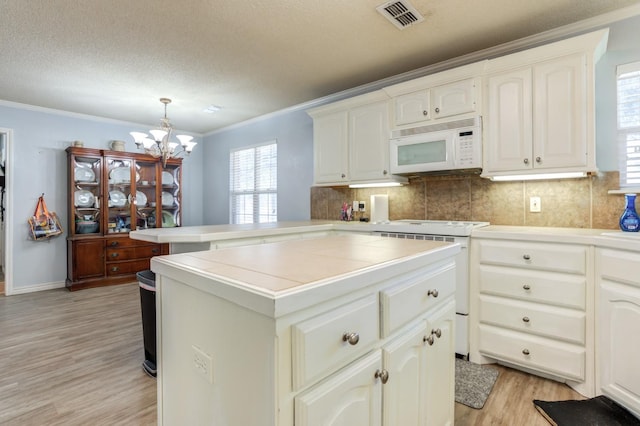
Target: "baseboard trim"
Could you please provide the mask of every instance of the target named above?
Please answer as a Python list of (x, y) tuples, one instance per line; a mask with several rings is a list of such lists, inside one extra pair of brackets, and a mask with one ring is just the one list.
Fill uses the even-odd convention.
[(31, 286), (21, 287), (14, 287), (11, 292), (11, 295), (23, 294), (41, 291), (48, 290), (56, 289), (65, 287), (65, 281), (61, 281), (57, 282), (44, 283)]

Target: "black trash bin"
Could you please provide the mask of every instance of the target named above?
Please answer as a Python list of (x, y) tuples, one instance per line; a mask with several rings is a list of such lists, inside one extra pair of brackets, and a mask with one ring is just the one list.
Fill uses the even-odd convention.
[(156, 300), (155, 273), (150, 270), (145, 270), (137, 273), (137, 278), (139, 283), (143, 331), (143, 336), (145, 360), (143, 361), (142, 366), (145, 372), (152, 377), (156, 377), (157, 373), (156, 360)]

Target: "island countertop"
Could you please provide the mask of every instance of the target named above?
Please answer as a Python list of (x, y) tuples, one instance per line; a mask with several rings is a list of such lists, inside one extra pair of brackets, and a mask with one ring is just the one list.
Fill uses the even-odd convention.
[(460, 250), (459, 245), (445, 242), (404, 240), (357, 234), (353, 235), (340, 235), (288, 241), (154, 257), (151, 262), (152, 270), (160, 275), (178, 280), (200, 290), (219, 296), (269, 316), (276, 317), (311, 305), (319, 300), (335, 297), (366, 287), (387, 277), (453, 256)]

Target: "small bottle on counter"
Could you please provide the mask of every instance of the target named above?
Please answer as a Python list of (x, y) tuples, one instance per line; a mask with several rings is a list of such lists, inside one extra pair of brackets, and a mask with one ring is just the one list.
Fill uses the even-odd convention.
[(625, 194), (625, 201), (626, 203), (625, 208), (620, 218), (619, 224), (622, 231), (629, 232), (636, 232), (640, 231), (640, 220), (637, 213), (635, 208), (635, 204), (636, 194)]

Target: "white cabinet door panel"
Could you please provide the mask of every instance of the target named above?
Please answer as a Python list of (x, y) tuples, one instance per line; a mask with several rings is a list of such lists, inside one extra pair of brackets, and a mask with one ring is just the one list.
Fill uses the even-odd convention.
[(380, 351), (376, 351), (337, 373), (328, 379), (295, 398), (295, 426), (381, 426), (382, 383), (375, 377), (375, 372), (382, 368)]

